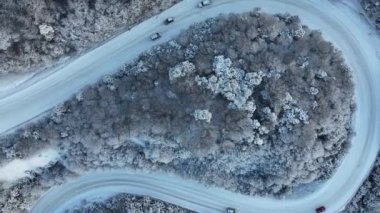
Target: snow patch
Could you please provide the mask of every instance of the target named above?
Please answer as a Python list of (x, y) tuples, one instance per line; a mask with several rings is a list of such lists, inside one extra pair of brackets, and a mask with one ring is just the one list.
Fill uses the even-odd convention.
[(32, 171), (40, 167), (43, 167), (47, 165), (52, 162), (56, 162), (58, 160), (59, 156), (58, 152), (55, 150), (51, 149), (47, 149), (42, 151), (38, 154), (28, 159), (16, 159), (7, 164), (2, 167), (0, 167), (0, 181), (7, 182), (14, 181), (21, 178), (28, 176), (27, 171)]

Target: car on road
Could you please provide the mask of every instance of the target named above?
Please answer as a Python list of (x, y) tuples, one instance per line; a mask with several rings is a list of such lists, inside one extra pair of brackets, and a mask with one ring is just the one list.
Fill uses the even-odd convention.
[(157, 32), (155, 33), (150, 36), (151, 40), (153, 40), (153, 41), (158, 39), (161, 38), (161, 34)]
[(173, 22), (174, 22), (174, 17), (167, 17), (169, 18), (165, 19), (164, 24), (167, 25)]
[(207, 6), (211, 4), (211, 0), (204, 0), (198, 3), (198, 7), (201, 8)]
[(318, 207), (316, 210), (316, 213), (321, 213), (325, 212), (326, 208), (324, 206), (320, 206), (322, 207)]
[(236, 209), (229, 207), (226, 209), (226, 213), (236, 213)]

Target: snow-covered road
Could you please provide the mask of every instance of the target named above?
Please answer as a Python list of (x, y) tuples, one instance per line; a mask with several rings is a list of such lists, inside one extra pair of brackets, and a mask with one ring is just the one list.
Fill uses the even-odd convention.
[[(377, 37), (369, 34), (370, 28), (351, 8), (335, 1), (306, 0), (214, 0), (211, 6), (200, 9), (196, 8), (196, 2), (192, 0), (184, 0), (168, 10), (140, 24), (128, 32), (124, 33), (86, 54), (69, 64), (34, 78), (16, 91), (9, 91), (9, 96), (3, 96), (0, 100), (0, 133), (5, 132), (51, 108), (58, 103), (68, 98), (86, 84), (93, 83), (103, 75), (115, 72), (125, 61), (132, 60), (140, 53), (151, 48), (155, 44), (161, 43), (169, 40), (193, 23), (221, 13), (249, 11), (256, 7), (261, 7), (263, 11), (272, 13), (285, 12), (300, 16), (303, 23), (314, 29), (319, 29), (323, 32), (323, 36), (342, 51), (348, 63), (353, 70), (356, 83), (356, 99), (359, 106), (355, 116), (355, 129), (357, 134), (353, 139), (351, 148), (334, 176), (316, 192), (300, 199), (288, 200), (277, 200), (261, 198), (251, 198), (212, 188), (207, 189), (197, 184), (177, 178), (152, 175), (129, 175), (123, 172), (101, 173), (88, 176), (49, 193), (38, 202), (32, 212), (50, 212), (73, 201), (74, 195), (83, 196), (90, 196), (105, 190), (124, 191), (140, 194), (146, 194), (202, 212), (215, 212), (220, 211), (227, 206), (234, 206), (241, 212), (313, 212), (316, 207), (324, 204), (327, 208), (327, 212), (335, 212), (343, 208), (355, 193), (369, 173), (379, 147), (380, 131), (380, 95), (375, 92), (380, 91), (380, 62), (376, 55), (376, 48), (380, 48), (380, 43)], [(148, 39), (149, 35), (157, 31), (162, 32), (163, 38), (154, 43)], [(176, 17), (176, 21), (172, 24), (167, 26), (162, 24), (163, 19), (170, 16)]]

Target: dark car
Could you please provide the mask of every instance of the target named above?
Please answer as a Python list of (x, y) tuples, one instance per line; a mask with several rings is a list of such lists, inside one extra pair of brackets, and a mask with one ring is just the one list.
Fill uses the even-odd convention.
[(316, 213), (321, 213), (325, 212), (326, 208), (324, 206), (320, 206), (322, 207), (318, 207), (316, 210)]

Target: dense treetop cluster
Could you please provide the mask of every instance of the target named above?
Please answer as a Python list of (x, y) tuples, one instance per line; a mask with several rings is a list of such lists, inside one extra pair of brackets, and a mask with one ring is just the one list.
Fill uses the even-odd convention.
[(362, 6), (364, 10), (372, 21), (375, 27), (379, 32), (380, 30), (380, 1), (378, 0), (361, 0), (360, 3)]
[[(288, 195), (295, 187), (329, 178), (336, 168), (350, 143), (352, 114), (355, 107), (353, 100), (353, 86), (351, 72), (345, 64), (340, 52), (322, 38), (321, 33), (309, 29), (301, 24), (299, 18), (288, 14), (270, 15), (257, 11), (244, 14), (220, 16), (195, 25), (174, 40), (153, 49), (137, 58), (135, 62), (125, 65), (115, 76), (106, 76), (97, 84), (86, 87), (74, 97), (54, 109), (49, 116), (1, 140), (4, 147), (0, 148), (0, 157), (3, 162), (19, 157), (25, 157), (32, 151), (47, 147), (56, 147), (62, 156), (59, 162), (66, 170), (76, 173), (101, 168), (125, 168), (167, 172), (197, 180), (204, 184), (217, 186), (249, 195)], [(7, 189), (5, 198), (12, 197)]]
[(107, 213), (113, 213), (117, 212), (130, 213), (195, 213), (195, 212), (184, 208), (155, 199), (145, 196), (140, 196), (122, 193), (114, 196), (103, 201), (92, 202), (84, 201), (79, 206), (75, 206), (73, 209), (69, 209), (64, 213), (100, 213), (98, 212)]
[(363, 184), (359, 189), (354, 197), (351, 201), (346, 207), (343, 213), (363, 213), (372, 212), (376, 213), (379, 212), (380, 208), (380, 156), (378, 156), (375, 163), (373, 168), (369, 176)]
[(87, 50), (95, 44), (103, 41), (109, 38), (122, 29), (130, 27), (146, 19), (175, 4), (177, 0), (159, 0), (155, 1), (145, 0), (85, 0), (81, 1), (71, 0), (55, 0), (43, 1), (35, 0), (31, 1), (27, 0), (9, 0), (0, 2), (0, 74), (12, 73), (29, 72), (39, 68), (48, 67), (58, 62), (59, 59), (77, 54)]

